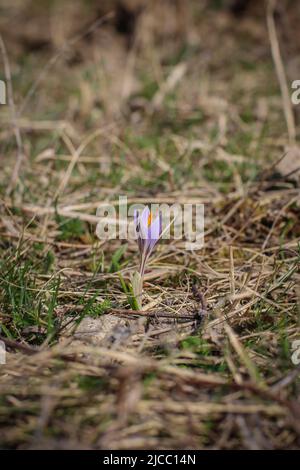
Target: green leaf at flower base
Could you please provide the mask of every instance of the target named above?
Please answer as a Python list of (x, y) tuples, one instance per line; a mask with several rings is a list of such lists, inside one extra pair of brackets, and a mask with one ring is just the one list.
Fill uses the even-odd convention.
[(138, 309), (141, 309), (142, 305), (141, 306), (142, 288), (142, 283), (143, 283), (141, 275), (139, 272), (134, 272), (134, 273), (131, 278), (132, 292), (134, 297), (137, 304)]

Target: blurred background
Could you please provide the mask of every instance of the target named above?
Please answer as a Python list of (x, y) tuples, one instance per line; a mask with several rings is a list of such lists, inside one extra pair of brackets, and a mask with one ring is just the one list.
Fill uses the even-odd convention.
[[(51, 153), (66, 153), (56, 135), (62, 125), (66, 125), (76, 143), (82, 139), (82, 133), (111, 124), (114, 129), (104, 145), (94, 141), (89, 144), (89, 156), (99, 156), (99, 160), (95, 160), (93, 170), (100, 169), (98, 176), (111, 172), (116, 145), (116, 137), (134, 146), (131, 150), (137, 152), (146, 147), (152, 138), (155, 149), (157, 135), (176, 134), (202, 141), (186, 161), (175, 165), (168, 180), (180, 181), (182, 186), (190, 162), (199, 164), (199, 152), (203, 157), (199, 166), (218, 183), (221, 176), (217, 165), (213, 165), (212, 159), (224, 160), (220, 152), (239, 154), (249, 158), (242, 169), (242, 178), (248, 177), (260, 157), (270, 155), (269, 144), (277, 155), (285, 145), (282, 139), (286, 130), (280, 92), (272, 58), (266, 18), (268, 2), (240, 0), (162, 1), (149, 0), (99, 1), (34, 1), (2, 0), (0, 8), (0, 27), (10, 65), (14, 97), (18, 118), (18, 126), (23, 134), (23, 153), (34, 161), (48, 160), (39, 165), (43, 175), (55, 183), (55, 167), (63, 157), (54, 160)], [(284, 0), (273, 4), (280, 46), (289, 85), (299, 75), (299, 2)], [(1, 146), (4, 160), (9, 157), (10, 142), (7, 138), (10, 108), (1, 106), (2, 133)], [(52, 158), (54, 167), (52, 176), (43, 170)], [(205, 161), (206, 157), (213, 147), (220, 154)], [(44, 140), (47, 130), (51, 135), (51, 143)], [(181, 146), (179, 137), (170, 145)], [(299, 109), (295, 105), (293, 112), (299, 116)], [(8, 165), (5, 171), (7, 178), (10, 170)], [(221, 175), (226, 179), (230, 170)], [(3, 67), (0, 76), (5, 79)]]
[[(241, 178), (247, 178), (254, 170), (259, 158), (270, 155), (270, 145), (277, 156), (283, 149), (286, 126), (278, 82), (272, 58), (267, 23), (267, 6), (272, 5), (289, 89), (293, 80), (299, 75), (299, 3), (294, 1), (267, 2), (242, 0), (162, 1), (149, 0), (99, 1), (34, 1), (2, 0), (0, 8), (0, 28), (9, 61), (19, 129), (23, 135), (23, 154), (38, 163), (44, 177), (56, 182), (55, 169), (64, 156), (57, 159), (50, 155), (60, 153), (65, 154), (64, 145), (56, 135), (65, 124), (77, 145), (86, 131), (111, 125), (110, 138), (92, 140), (88, 147), (89, 157), (100, 157), (92, 162), (101, 182), (103, 174), (118, 173), (112, 164), (115, 151), (119, 152), (120, 144), (116, 145), (116, 138), (122, 140), (123, 149), (128, 159), (124, 145), (130, 142), (131, 153), (139, 152), (149, 145), (154, 152), (158, 136), (179, 135), (169, 144), (179, 148), (181, 136), (199, 140), (190, 156), (170, 170), (167, 184), (185, 184), (184, 175), (190, 176), (188, 165), (194, 163), (217, 183), (229, 177), (230, 170), (221, 172), (212, 160), (226, 160), (226, 152), (248, 157), (241, 169)], [(7, 124), (10, 118), (10, 107), (1, 107), (2, 132), (1, 145), (4, 161), (10, 152)], [(44, 171), (52, 158), (53, 175)], [(213, 147), (215, 156), (206, 159)], [(293, 113), (299, 116), (299, 109), (295, 105)], [(134, 167), (135, 176), (140, 176), (139, 169)], [(10, 170), (8, 165), (5, 170), (7, 178)], [(0, 76), (5, 79), (3, 67)], [(174, 162), (171, 155), (166, 161)]]

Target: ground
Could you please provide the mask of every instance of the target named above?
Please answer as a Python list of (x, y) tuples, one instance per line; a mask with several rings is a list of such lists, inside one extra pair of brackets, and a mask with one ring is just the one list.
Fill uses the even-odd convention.
[[(42, 2), (13, 0), (0, 7), (2, 75), (8, 86), (8, 106), (1, 105), (0, 153), (1, 157), (1, 232), (0, 311), (1, 337), (6, 349), (6, 365), (0, 365), (0, 400), (1, 448), (134, 449), (292, 449), (300, 447), (300, 367), (292, 359), (296, 340), (300, 340), (299, 307), (300, 216), (297, 135), (298, 107), (292, 107), (296, 139), (285, 115), (292, 105), (284, 100), (271, 50), (272, 32), (267, 27), (265, 8), (258, 1), (237, 17), (225, 2), (190, 2), (186, 8), (179, 2), (150, 2), (140, 8), (125, 3), (121, 10), (114, 2)], [(96, 238), (96, 209), (102, 201), (118, 202), (119, 195), (127, 195), (129, 202), (203, 203), (205, 207), (205, 242), (202, 250), (187, 251), (183, 240), (162, 240), (153, 254), (146, 273), (143, 311), (132, 310), (126, 293), (132, 272), (137, 268), (139, 256), (135, 241), (104, 241)], [(293, 2), (282, 2), (275, 18), (288, 87), (295, 76), (299, 62), (294, 41), (298, 11)]]

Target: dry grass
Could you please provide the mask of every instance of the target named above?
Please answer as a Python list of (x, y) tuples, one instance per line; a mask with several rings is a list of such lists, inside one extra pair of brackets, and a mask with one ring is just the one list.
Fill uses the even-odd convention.
[[(1, 21), (15, 108), (1, 106), (1, 246), (0, 309), (1, 337), (7, 347), (7, 364), (0, 369), (0, 404), (1, 448), (194, 449), (278, 449), (299, 448), (300, 438), (299, 368), (291, 362), (292, 342), (299, 339), (299, 279), (300, 205), (297, 169), (298, 148), (292, 143), (283, 114), (294, 113), (297, 139), (297, 109), (283, 110), (281, 92), (274, 69), (263, 8), (237, 19), (227, 9), (214, 9), (209, 2), (190, 2), (189, 9), (151, 1), (138, 17), (133, 34), (122, 35), (115, 26), (119, 14), (114, 2), (108, 2), (99, 13), (92, 4), (89, 10), (79, 1), (52, 7), (45, 1), (44, 10), (29, 1), (6, 3)], [(157, 248), (146, 275), (145, 310), (131, 311), (119, 281), (119, 271), (127, 281), (139, 262), (136, 247), (130, 241), (120, 253), (121, 241), (103, 242), (95, 238), (96, 209), (101, 201), (117, 201), (118, 195), (127, 194), (129, 202), (196, 202), (205, 203), (206, 229), (204, 250), (194, 253), (185, 250), (183, 241), (162, 242)], [(289, 24), (289, 34), (295, 33), (294, 18), (300, 12), (286, 4), (280, 8), (277, 35), (288, 80), (294, 80), (295, 52), (287, 47), (285, 25)], [(25, 18), (30, 9), (32, 28), (11, 31), (12, 18)]]

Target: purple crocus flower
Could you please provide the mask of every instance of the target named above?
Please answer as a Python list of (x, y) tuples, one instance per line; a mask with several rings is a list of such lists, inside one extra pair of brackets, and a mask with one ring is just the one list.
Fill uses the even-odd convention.
[(155, 245), (159, 239), (161, 235), (162, 231), (162, 215), (160, 211), (154, 220), (152, 213), (148, 207), (145, 207), (141, 214), (137, 209), (134, 213), (134, 220), (138, 238), (137, 239), (141, 257), (141, 266), (140, 270), (141, 276), (143, 276), (146, 262), (148, 258), (153, 250)]

